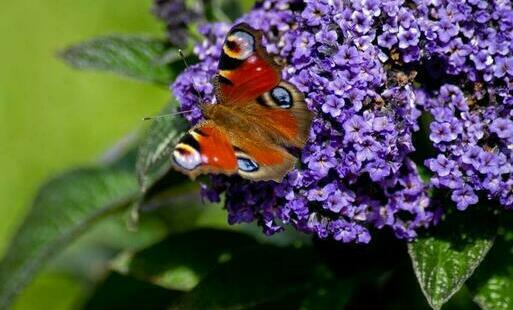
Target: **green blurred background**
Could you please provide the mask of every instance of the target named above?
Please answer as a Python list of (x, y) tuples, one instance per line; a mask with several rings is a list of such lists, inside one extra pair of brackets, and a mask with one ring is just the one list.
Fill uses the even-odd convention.
[[(69, 45), (100, 35), (115, 33), (151, 33), (159, 36), (163, 34), (162, 27), (150, 14), (151, 0), (102, 0), (94, 2), (87, 0), (20, 1), (2, 1), (0, 13), (0, 37), (2, 41), (0, 54), (0, 255), (4, 252), (10, 238), (22, 219), (38, 187), (44, 179), (74, 165), (86, 165), (92, 162), (107, 148), (127, 133), (141, 125), (141, 117), (155, 113), (164, 104), (169, 96), (168, 90), (106, 74), (74, 71), (55, 58), (56, 51)], [(63, 274), (46, 271), (19, 297), (16, 309), (67, 309), (82, 291), (76, 282)]]

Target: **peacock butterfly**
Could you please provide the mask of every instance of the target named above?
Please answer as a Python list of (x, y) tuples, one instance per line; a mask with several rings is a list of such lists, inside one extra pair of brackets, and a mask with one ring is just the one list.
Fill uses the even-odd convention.
[(218, 73), (214, 78), (215, 95), (218, 104), (202, 104), (201, 108), (205, 120), (195, 126), (183, 136), (171, 154), (173, 167), (193, 178), (203, 173), (238, 174), (242, 177), (253, 181), (268, 180), (281, 181), (287, 172), (294, 167), (297, 159), (289, 150), (293, 148), (301, 149), (305, 145), (314, 115), (308, 110), (302, 93), (292, 84), (281, 79), (281, 69), (266, 52), (261, 43), (262, 33), (246, 24), (242, 23), (234, 26), (229, 32), (224, 42), (218, 68)]

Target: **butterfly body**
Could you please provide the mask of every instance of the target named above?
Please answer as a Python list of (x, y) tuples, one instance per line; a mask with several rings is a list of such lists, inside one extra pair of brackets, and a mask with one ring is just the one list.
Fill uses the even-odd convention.
[(290, 148), (302, 148), (306, 143), (313, 115), (307, 108), (303, 96), (294, 85), (281, 79), (280, 67), (270, 58), (261, 45), (261, 33), (245, 24), (240, 24), (233, 27), (230, 31), (224, 44), (219, 66), (219, 71), (214, 80), (218, 104), (202, 104), (201, 108), (205, 120), (192, 128), (177, 145), (172, 155), (172, 163), (175, 168), (193, 178), (200, 174), (207, 173), (238, 174), (242, 177), (253, 181), (268, 180), (281, 181), (285, 174), (293, 168), (297, 159), (289, 152)]

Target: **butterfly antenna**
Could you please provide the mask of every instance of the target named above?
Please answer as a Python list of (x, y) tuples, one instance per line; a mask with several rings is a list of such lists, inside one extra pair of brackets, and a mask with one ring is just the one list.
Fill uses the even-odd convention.
[[(183, 61), (186, 68), (188, 69), (189, 67), (189, 65), (184, 54), (183, 53), (182, 49), (178, 49), (179, 54)], [(200, 103), (200, 104), (204, 102), (203, 98), (201, 94), (197, 89), (194, 84), (192, 86)]]
[(159, 118), (170, 117), (178, 115), (190, 113), (194, 111), (193, 109), (189, 110), (186, 110), (172, 113), (159, 115), (154, 116), (150, 117), (144, 117), (143, 119), (144, 121), (157, 119)]

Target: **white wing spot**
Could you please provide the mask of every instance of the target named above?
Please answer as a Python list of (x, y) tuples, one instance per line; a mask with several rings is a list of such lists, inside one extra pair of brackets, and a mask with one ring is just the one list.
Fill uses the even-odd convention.
[(173, 158), (177, 165), (187, 170), (192, 170), (199, 166), (202, 162), (201, 156), (199, 152), (195, 149), (185, 144), (178, 144), (173, 153)]

